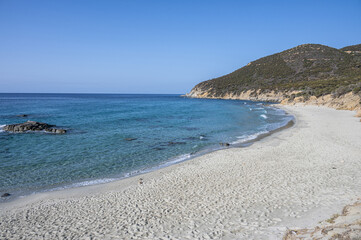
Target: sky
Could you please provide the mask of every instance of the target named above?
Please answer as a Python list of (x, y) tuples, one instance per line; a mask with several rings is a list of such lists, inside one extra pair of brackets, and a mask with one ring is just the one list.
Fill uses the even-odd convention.
[(59, 0), (45, 1), (31, 0), (0, 0), (0, 92), (37, 93), (139, 93), (182, 94), (190, 91), (193, 86), (200, 82), (227, 74), (259, 58), (307, 43), (316, 43), (338, 48), (361, 43), (361, 0), (325, 1), (226, 1), (186, 1), (145, 1), (131, 0), (127, 1)]

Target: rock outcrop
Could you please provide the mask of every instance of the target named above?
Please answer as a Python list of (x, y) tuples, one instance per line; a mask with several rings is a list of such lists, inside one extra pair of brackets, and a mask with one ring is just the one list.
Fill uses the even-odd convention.
[(193, 88), (191, 92), (186, 94), (185, 97), (196, 98), (202, 98), (219, 99), (223, 99), (244, 100), (261, 101), (276, 102), (280, 102), (285, 99), (284, 98), (284, 94), (282, 92), (278, 92), (272, 91), (261, 93), (260, 90), (250, 90), (244, 91), (238, 94), (236, 93), (226, 93), (221, 97), (212, 94), (212, 93), (205, 91), (207, 92), (198, 91), (197, 88)]
[(361, 110), (361, 96), (350, 92), (338, 97), (334, 97), (330, 94), (323, 96), (320, 97), (312, 96), (308, 98), (302, 97), (295, 97), (294, 99), (286, 98), (280, 102), (282, 103), (280, 104), (289, 105), (295, 105), (293, 104), (301, 103), (307, 105), (311, 105), (324, 106), (334, 108), (340, 110)]
[[(285, 92), (277, 91), (261, 92), (261, 90), (250, 90), (239, 93), (241, 94), (236, 94), (228, 93), (220, 97), (215, 96), (208, 92), (197, 91), (197, 89), (193, 89), (191, 92), (185, 95), (186, 97), (197, 98), (223, 99), (246, 100), (258, 101), (277, 102), (283, 105), (290, 105), (301, 104), (310, 105), (325, 106), (341, 110), (357, 110), (361, 111), (361, 97), (359, 94), (355, 94), (351, 92), (342, 95), (338, 97), (334, 97), (331, 93), (323, 96), (318, 97), (314, 96), (297, 96), (301, 91), (289, 91)], [(355, 116), (361, 117), (361, 112)]]
[(331, 218), (324, 221), (314, 228), (308, 229), (301, 229), (289, 230), (286, 234), (283, 239), (285, 240), (308, 239), (346, 239), (361, 239), (361, 202), (354, 203), (356, 204), (346, 206), (343, 210), (341, 214), (334, 214)]
[(66, 133), (66, 130), (64, 129), (56, 128), (56, 126), (45, 123), (38, 122), (34, 121), (28, 121), (24, 123), (15, 124), (11, 124), (7, 125), (2, 129), (9, 132), (14, 132), (21, 133), (35, 131), (43, 131), (58, 134), (62, 134)]

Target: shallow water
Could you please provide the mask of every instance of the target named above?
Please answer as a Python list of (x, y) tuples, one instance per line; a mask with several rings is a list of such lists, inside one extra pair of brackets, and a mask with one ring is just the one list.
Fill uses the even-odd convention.
[[(285, 125), (293, 118), (282, 110), (264, 106), (263, 104), (248, 101), (197, 99), (184, 98), (176, 95), (72, 94), (0, 94), (0, 125), (23, 122), (29, 120), (44, 122), (68, 129), (68, 134), (56, 135), (42, 132), (34, 133), (8, 133), (0, 130), (0, 192), (19, 194), (66, 187), (73, 187), (111, 181), (189, 158), (196, 154), (220, 148), (219, 142), (240, 143), (256, 138), (259, 134), (266, 133)], [(20, 114), (27, 114), (27, 117), (19, 117)], [(135, 138), (128, 142), (126, 138)]]

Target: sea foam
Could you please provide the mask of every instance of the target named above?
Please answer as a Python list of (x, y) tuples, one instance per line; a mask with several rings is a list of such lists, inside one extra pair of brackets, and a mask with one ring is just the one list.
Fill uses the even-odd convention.
[(259, 116), (265, 119), (269, 118), (264, 114), (262, 114)]
[(237, 140), (231, 143), (232, 144), (236, 144), (243, 143), (254, 140), (261, 135), (264, 134), (268, 133), (270, 131), (261, 131), (253, 134), (238, 136), (237, 138), (240, 140)]
[(49, 190), (50, 191), (54, 191), (66, 189), (71, 188), (81, 187), (100, 184), (111, 182), (117, 180), (116, 178), (105, 178), (103, 179), (90, 180), (86, 181), (78, 182), (63, 186), (54, 188)]
[(4, 129), (3, 128), (7, 125), (0, 125), (0, 132), (4, 132)]

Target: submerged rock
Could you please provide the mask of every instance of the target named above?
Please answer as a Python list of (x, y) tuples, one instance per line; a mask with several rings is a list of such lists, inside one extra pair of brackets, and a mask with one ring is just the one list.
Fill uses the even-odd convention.
[(136, 138), (125, 138), (124, 140), (129, 141), (133, 141), (138, 139)]
[(166, 148), (159, 147), (155, 147), (152, 149), (159, 150), (164, 150)]
[(227, 146), (227, 147), (231, 145), (229, 143), (225, 143), (221, 142), (222, 143), (218, 143), (222, 146)]
[(186, 144), (186, 142), (175, 142), (171, 141), (166, 144), (169, 146), (180, 144)]
[(8, 197), (12, 195), (9, 193), (5, 193), (0, 196), (2, 197)]
[(47, 132), (59, 134), (63, 134), (67, 132), (66, 131), (65, 129), (53, 128), (56, 126), (54, 125), (50, 125), (50, 124), (33, 121), (28, 121), (24, 123), (15, 124), (11, 124), (7, 125), (3, 128), (5, 131), (12, 132), (18, 132), (37, 131), (43, 131), (43, 130)]
[(52, 133), (61, 134), (65, 134), (66, 132), (66, 130), (65, 129), (61, 129), (60, 129), (53, 128), (48, 130), (51, 130)]
[(17, 115), (17, 117), (23, 117), (24, 118), (29, 116), (26, 114), (19, 114), (21, 115)]

